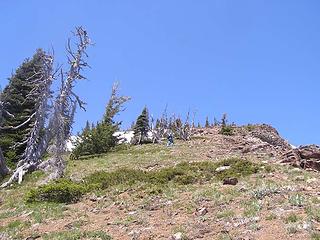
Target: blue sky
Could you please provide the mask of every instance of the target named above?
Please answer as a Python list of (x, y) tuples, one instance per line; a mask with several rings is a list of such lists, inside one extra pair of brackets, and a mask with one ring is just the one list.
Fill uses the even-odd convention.
[(65, 43), (74, 27), (80, 25), (85, 27), (95, 44), (88, 52), (90, 56), (88, 61), (92, 68), (84, 72), (88, 79), (77, 86), (77, 91), (88, 104), (86, 112), (78, 112), (74, 129), (75, 133), (83, 127), (86, 120), (97, 121), (102, 117), (110, 92), (112, 82), (119, 80), (121, 85), (121, 93), (133, 97), (125, 112), (120, 115), (120, 119), (124, 121), (124, 127), (129, 126), (146, 104), (152, 114), (158, 116), (168, 103), (168, 111), (183, 115), (190, 109), (197, 112), (197, 119), (203, 123), (206, 116), (219, 118), (226, 112), (230, 121), (240, 124), (253, 123), (268, 123), (276, 127), (283, 136), (296, 145), (313, 143), (320, 144), (319, 88), (320, 84), (320, 2), (315, 0), (302, 1), (298, 0), (232, 0), (199, 0), (137, 0), (133, 1), (109, 0), (102, 1), (94, 0), (42, 1), (38, 0), (18, 1), (0, 1), (0, 24), (1, 28), (0, 49), (0, 83), (3, 88), (7, 84), (7, 79), (25, 58), (32, 56), (37, 48), (50, 49), (53, 45), (58, 63), (65, 63)]

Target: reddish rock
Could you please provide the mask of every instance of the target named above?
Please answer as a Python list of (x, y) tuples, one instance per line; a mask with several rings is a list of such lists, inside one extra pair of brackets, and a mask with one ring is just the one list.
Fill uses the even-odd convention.
[(238, 179), (236, 178), (227, 178), (223, 180), (223, 184), (226, 185), (236, 185), (238, 183)]

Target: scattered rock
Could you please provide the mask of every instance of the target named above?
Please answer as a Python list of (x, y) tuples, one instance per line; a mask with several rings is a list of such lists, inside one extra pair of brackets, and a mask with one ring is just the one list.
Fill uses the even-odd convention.
[(306, 182), (309, 184), (316, 182), (318, 180), (315, 178), (310, 178), (312, 179), (308, 179)]
[(140, 231), (138, 230), (133, 230), (127, 234), (131, 237), (132, 240), (137, 240), (138, 239), (140, 235)]
[(294, 179), (297, 181), (304, 181), (304, 176), (298, 176)]
[(218, 172), (222, 172), (226, 170), (230, 169), (230, 166), (223, 166), (219, 167), (214, 171)]
[(171, 240), (182, 240), (183, 234), (184, 233), (178, 232), (174, 234), (171, 238)]
[(236, 178), (227, 178), (223, 180), (223, 184), (226, 185), (236, 185), (238, 183), (238, 179)]
[(308, 230), (312, 228), (312, 224), (309, 222), (304, 222), (302, 226), (302, 227), (304, 230)]
[(199, 216), (203, 216), (208, 213), (208, 210), (204, 207), (202, 208), (201, 208), (197, 211), (197, 215)]
[(37, 239), (41, 237), (40, 235), (35, 235), (37, 236), (31, 236), (26, 238), (25, 240), (33, 240)]

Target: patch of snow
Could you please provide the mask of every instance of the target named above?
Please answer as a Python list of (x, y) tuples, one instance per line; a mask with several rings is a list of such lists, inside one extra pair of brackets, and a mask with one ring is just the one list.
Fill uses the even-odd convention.
[(134, 136), (134, 131), (118, 131), (114, 133), (113, 136), (117, 137), (118, 141), (119, 144), (124, 143), (131, 143), (132, 140)]
[(66, 148), (67, 152), (72, 152), (72, 151), (75, 147), (75, 142), (81, 138), (78, 136), (71, 136), (66, 142)]

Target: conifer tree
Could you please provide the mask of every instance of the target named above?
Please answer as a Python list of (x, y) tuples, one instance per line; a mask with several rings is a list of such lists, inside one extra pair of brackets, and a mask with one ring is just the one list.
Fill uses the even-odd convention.
[(205, 127), (208, 128), (210, 127), (210, 123), (209, 122), (208, 117), (206, 117)]
[(111, 148), (115, 146), (117, 142), (117, 137), (113, 134), (119, 130), (119, 126), (121, 125), (121, 122), (117, 122), (113, 119), (120, 112), (124, 110), (123, 105), (131, 98), (127, 96), (118, 96), (118, 83), (115, 83), (112, 88), (111, 96), (106, 107), (105, 113), (102, 121), (97, 123), (96, 126), (92, 125), (91, 129), (88, 120), (86, 126), (81, 134), (79, 139), (77, 139), (75, 143), (76, 147), (73, 151), (72, 157), (76, 159), (80, 157), (80, 156), (96, 154), (107, 153)]
[(149, 117), (148, 110), (145, 106), (142, 112), (138, 117), (134, 128), (134, 136), (136, 140), (136, 143), (139, 144), (146, 143), (147, 141), (147, 136), (149, 129)]
[[(12, 166), (12, 162), (17, 162), (26, 148), (26, 139), (27, 139), (34, 122), (34, 118), (32, 116), (35, 111), (36, 101), (35, 102), (36, 96), (29, 97), (36, 81), (40, 77), (38, 76), (42, 69), (44, 64), (43, 59), (44, 51), (39, 48), (31, 59), (26, 59), (20, 67), (16, 71), (14, 75), (9, 79), (9, 83), (2, 92), (2, 101), (5, 103), (4, 110), (11, 113), (14, 117), (7, 116), (3, 116), (2, 127), (0, 130), (0, 145), (4, 153), (6, 159)], [(23, 124), (23, 126), (19, 125)]]

